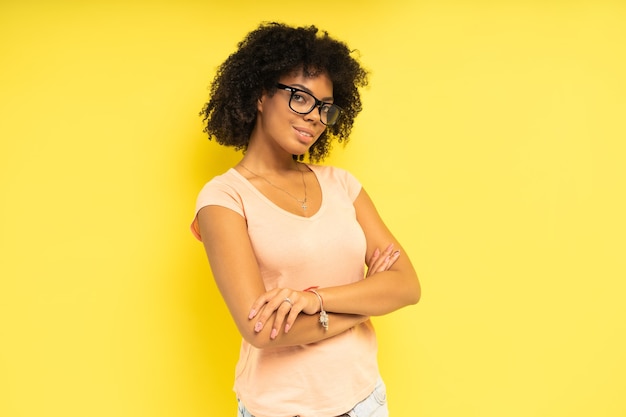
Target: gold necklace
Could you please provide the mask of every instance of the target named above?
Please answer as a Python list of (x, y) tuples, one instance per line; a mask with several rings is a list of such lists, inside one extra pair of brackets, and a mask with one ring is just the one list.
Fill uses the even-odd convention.
[(273, 187), (285, 193), (295, 200), (300, 204), (302, 209), (306, 212), (307, 208), (308, 208), (307, 203), (307, 190), (306, 183), (304, 177), (304, 171), (297, 169), (301, 174), (304, 188), (304, 199), (299, 199), (292, 194), (286, 190), (274, 184), (270, 181), (264, 177), (254, 172), (249, 169), (244, 165), (240, 163), (241, 167), (242, 167), (250, 173), (259, 178), (263, 180)]

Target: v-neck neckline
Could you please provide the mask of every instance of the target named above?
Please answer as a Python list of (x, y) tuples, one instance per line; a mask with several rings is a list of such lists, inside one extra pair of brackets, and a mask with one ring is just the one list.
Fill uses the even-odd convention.
[(321, 182), (314, 166), (304, 163), (305, 166), (313, 173), (320, 188), (321, 202), (317, 211), (310, 216), (305, 216), (297, 214), (285, 209), (274, 202), (269, 198), (250, 182), (251, 181), (233, 167), (228, 170), (234, 174), (238, 178), (256, 195), (267, 204), (279, 211), (289, 216), (303, 220), (313, 220), (319, 216), (323, 211), (325, 207), (325, 195), (323, 183)]

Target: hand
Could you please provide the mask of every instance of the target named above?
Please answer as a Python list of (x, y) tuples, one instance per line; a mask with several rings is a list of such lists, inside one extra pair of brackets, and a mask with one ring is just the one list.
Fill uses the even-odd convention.
[[(276, 312), (270, 337), (271, 339), (275, 339), (284, 322), (285, 325), (284, 330), (286, 334), (295, 322), (300, 312), (311, 315), (319, 312), (319, 300), (312, 292), (298, 291), (287, 288), (276, 288), (265, 293), (255, 300), (251, 308), (248, 318), (251, 320), (257, 318), (254, 329), (257, 333), (261, 332), (269, 319), (275, 311)], [(367, 262), (368, 267), (367, 278), (375, 274), (375, 273), (387, 271), (396, 262), (400, 255), (400, 251), (393, 251), (394, 245), (392, 243), (382, 252), (377, 248)]]
[(396, 262), (400, 255), (400, 251), (393, 251), (394, 246), (392, 242), (382, 253), (377, 247), (375, 250), (369, 260), (367, 261), (368, 269), (366, 277), (369, 277), (373, 275), (378, 272), (382, 272), (386, 271)]
[(300, 312), (311, 315), (319, 311), (319, 302), (316, 296), (312, 292), (298, 291), (287, 288), (276, 288), (265, 293), (258, 298), (253, 304), (248, 317), (252, 321), (256, 316), (257, 320), (254, 329), (258, 334), (264, 327), (271, 315), (276, 312), (272, 329), (270, 335), (270, 339), (275, 339), (284, 322), (285, 326), (284, 330), (286, 334), (294, 323)]

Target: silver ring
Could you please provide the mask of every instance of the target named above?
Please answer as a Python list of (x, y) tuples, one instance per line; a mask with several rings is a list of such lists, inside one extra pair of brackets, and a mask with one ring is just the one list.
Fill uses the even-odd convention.
[(287, 302), (292, 306), (293, 306), (293, 302), (292, 301), (289, 297), (286, 297), (283, 301), (283, 302)]

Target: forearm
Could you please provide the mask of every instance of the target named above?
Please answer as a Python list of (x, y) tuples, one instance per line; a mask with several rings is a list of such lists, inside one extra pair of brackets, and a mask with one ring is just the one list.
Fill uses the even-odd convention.
[(240, 329), (245, 339), (254, 346), (260, 348), (281, 347), (308, 344), (320, 341), (335, 336), (348, 330), (370, 319), (366, 316), (353, 314), (346, 314), (328, 313), (329, 319), (329, 327), (326, 331), (319, 321), (319, 314), (309, 315), (302, 313), (299, 314), (296, 320), (287, 333), (285, 333), (284, 327), (278, 330), (274, 339), (270, 338), (273, 327), (272, 324), (276, 313), (273, 313), (262, 330), (258, 332), (254, 331), (255, 320), (251, 320), (245, 329)]
[[(324, 299), (325, 309), (332, 312), (356, 314), (371, 316), (383, 315), (419, 301), (421, 294), (420, 286), (416, 271), (403, 248), (387, 228), (375, 208), (373, 202), (363, 188), (354, 203), (358, 221), (365, 234), (367, 244), (366, 257), (366, 263), (368, 267), (368, 276), (364, 279), (352, 284), (317, 289)], [(380, 264), (380, 260), (393, 259), (393, 264), (388, 267)], [(377, 262), (379, 250), (387, 247), (381, 255)], [(390, 250), (395, 251), (391, 255)]]
[(405, 306), (415, 304), (419, 301), (421, 290), (417, 276), (412, 273), (391, 270), (381, 272), (358, 282), (351, 284), (333, 287), (321, 288), (317, 290), (323, 298), (325, 311), (330, 312), (371, 316), (378, 316), (387, 314)]

